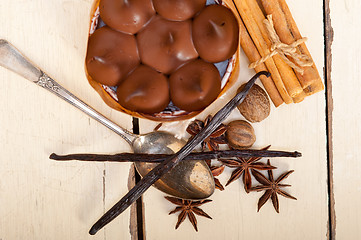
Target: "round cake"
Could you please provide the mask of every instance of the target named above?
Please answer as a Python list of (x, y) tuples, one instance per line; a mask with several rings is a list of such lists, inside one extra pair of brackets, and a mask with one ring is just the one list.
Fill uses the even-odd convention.
[(169, 79), (170, 91), (170, 96), (172, 101), (176, 106), (189, 112), (202, 110), (215, 100), (221, 91), (221, 78), (217, 68), (212, 64), (201, 59), (197, 59), (187, 63), (171, 74)]
[(108, 86), (116, 86), (138, 66), (140, 62), (135, 36), (116, 31), (106, 26), (98, 29), (89, 37), (87, 54), (86, 59), (86, 67), (89, 74), (95, 81)]
[(237, 20), (230, 9), (220, 5), (213, 4), (206, 7), (194, 18), (192, 28), (192, 35), (195, 46), (201, 58), (212, 63), (221, 62), (232, 57), (236, 51), (238, 46), (238, 42), (239, 30)]
[(118, 101), (121, 105), (130, 110), (140, 112), (146, 113), (150, 113), (159, 112), (165, 109), (168, 105), (170, 100), (168, 78), (163, 74), (146, 65), (139, 65), (127, 78), (118, 85), (117, 92)]
[(141, 117), (159, 121), (170, 121), (186, 119), (196, 115), (212, 103), (230, 87), (236, 79), (238, 71), (235, 67), (238, 63), (238, 27), (237, 20), (233, 13), (226, 5), (222, 5), (203, 0), (96, 0), (93, 10), (85, 64), (88, 80), (92, 86), (109, 106), (136, 117)]
[(155, 16), (148, 25), (143, 28), (136, 36), (138, 48), (142, 63), (151, 67), (164, 74), (170, 74), (180, 67), (180, 66), (189, 61), (198, 57), (198, 53), (195, 48), (193, 43), (191, 27), (193, 22), (189, 20), (183, 21), (171, 21), (159, 16)]
[(190, 19), (196, 15), (206, 4), (206, 0), (179, 0), (181, 1), (175, 0), (153, 0), (153, 4), (156, 11), (159, 15), (169, 20), (178, 21), (182, 21)]
[(131, 34), (135, 34), (149, 22), (151, 18), (155, 15), (155, 11), (153, 5), (152, 0), (100, 0), (99, 6), (101, 19), (103, 20), (105, 24), (114, 29), (119, 31)]

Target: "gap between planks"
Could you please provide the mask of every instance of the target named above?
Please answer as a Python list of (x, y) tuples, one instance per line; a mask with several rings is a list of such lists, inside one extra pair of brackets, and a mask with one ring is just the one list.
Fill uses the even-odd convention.
[[(324, 32), (324, 76), (326, 88), (325, 92), (326, 102), (326, 125), (327, 147), (327, 157), (328, 179), (328, 193), (329, 197), (328, 204), (329, 214), (327, 238), (331, 240), (335, 240), (336, 232), (335, 233), (336, 225), (335, 204), (333, 182), (333, 158), (332, 125), (333, 99), (332, 96), (332, 83), (331, 78), (332, 54), (331, 47), (333, 39), (333, 30), (331, 24), (329, 1), (331, 0), (323, 0)], [(144, 208), (143, 199), (142, 197), (137, 200), (135, 205), (132, 206), (133, 210), (130, 216), (131, 227), (131, 235), (133, 240), (145, 240), (145, 235)], [(140, 179), (140, 177), (133, 164), (129, 174), (129, 179), (133, 179), (130, 184), (130, 186), (137, 183)], [(139, 134), (139, 119), (134, 117), (132, 122), (133, 126), (133, 133)]]
[(331, 44), (332, 46), (334, 32), (331, 25), (330, 10), (329, 4), (331, 0), (323, 0), (324, 30), (324, 72), (325, 84), (326, 110), (326, 125), (327, 147), (327, 157), (328, 179), (328, 192), (329, 198), (328, 203), (329, 215), (327, 236), (329, 240), (336, 240), (336, 225), (335, 202), (334, 194), (333, 173), (333, 144), (332, 137), (333, 139), (332, 125), (333, 109), (332, 86), (331, 75), (332, 57)]
[[(132, 240), (145, 240), (145, 231), (144, 210), (143, 197), (140, 197), (136, 202), (131, 205), (130, 210), (129, 229)], [(141, 176), (137, 172), (134, 164), (132, 164), (129, 170), (128, 181), (128, 191), (132, 188), (141, 180)], [(103, 177), (103, 210), (105, 213), (105, 198), (106, 188), (105, 184), (106, 174), (105, 166), (104, 164)], [(133, 118), (132, 121), (133, 129), (133, 133), (139, 134), (139, 118)], [(106, 239), (106, 231), (104, 231), (104, 239)]]
[[(130, 220), (130, 228), (132, 240), (145, 240), (145, 231), (144, 210), (143, 198), (142, 196), (132, 205), (131, 209)], [(130, 189), (136, 185), (141, 179), (141, 177), (136, 170), (134, 164), (132, 164), (129, 174), (129, 179), (132, 179), (132, 181), (129, 181), (129, 189)], [(140, 134), (139, 122), (139, 118), (132, 118), (133, 132), (135, 134)]]

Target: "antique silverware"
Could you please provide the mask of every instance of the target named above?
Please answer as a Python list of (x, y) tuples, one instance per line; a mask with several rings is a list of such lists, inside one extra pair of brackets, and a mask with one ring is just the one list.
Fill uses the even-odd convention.
[(209, 123), (196, 135), (189, 141), (177, 152), (158, 165), (138, 182), (135, 187), (134, 187), (108, 211), (93, 225), (89, 232), (92, 235), (96, 234), (100, 229), (110, 222), (125, 210), (135, 201), (155, 182), (179, 164), (192, 150), (212, 133), (216, 130), (219, 125), (226, 119), (234, 108), (242, 102), (251, 88), (254, 84), (257, 78), (261, 75), (265, 75), (269, 78), (270, 73), (263, 71), (258, 73), (248, 81), (244, 88), (221, 109), (217, 112)]
[[(137, 135), (130, 132), (114, 123), (79, 99), (56, 82), (40, 69), (30, 62), (23, 54), (7, 41), (0, 39), (0, 65), (14, 72), (46, 89), (68, 102), (113, 131), (123, 138), (132, 148), (135, 153), (167, 154), (171, 154), (176, 152), (184, 146), (185, 141), (180, 139), (175, 138), (172, 134), (166, 132), (156, 131), (142, 135)], [(193, 160), (189, 161), (185, 161), (181, 163), (171, 171), (163, 176), (160, 181), (156, 182), (154, 186), (164, 192), (179, 198), (194, 199), (200, 199), (209, 197), (214, 191), (215, 186), (212, 173), (206, 163), (200, 160)], [(136, 166), (141, 175), (147, 173), (150, 167), (152, 168), (158, 164), (151, 163), (137, 163)]]

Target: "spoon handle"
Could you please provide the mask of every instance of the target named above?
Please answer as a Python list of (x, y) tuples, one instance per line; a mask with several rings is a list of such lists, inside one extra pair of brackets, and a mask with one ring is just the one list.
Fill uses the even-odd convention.
[(212, 133), (229, 115), (234, 108), (242, 102), (251, 88), (254, 84), (257, 78), (261, 75), (265, 75), (269, 78), (270, 73), (264, 71), (258, 73), (253, 77), (248, 82), (241, 92), (240, 92), (225, 105), (222, 109), (217, 112), (207, 126), (202, 129), (196, 136), (186, 143), (186, 145), (176, 153), (168, 158), (157, 166), (145, 176), (120, 200), (97, 221), (92, 227), (89, 232), (92, 235), (96, 234), (99, 230), (111, 221), (125, 210), (135, 201), (154, 183), (166, 173), (169, 171), (188, 155), (192, 150)]
[(6, 40), (0, 39), (0, 65), (18, 74), (26, 79), (31, 81), (40, 86), (44, 88), (76, 107), (97, 121), (101, 123), (119, 135), (124, 139), (130, 144), (138, 136), (122, 128), (113, 122), (108, 119), (104, 116), (75, 96), (70, 92), (64, 88), (40, 69), (36, 66), (30, 61), (18, 50)]

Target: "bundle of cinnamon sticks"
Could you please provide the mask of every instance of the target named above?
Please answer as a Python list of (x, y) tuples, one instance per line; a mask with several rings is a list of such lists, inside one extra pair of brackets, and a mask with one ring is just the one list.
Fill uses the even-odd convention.
[[(261, 80), (273, 103), (277, 107), (283, 103), (297, 103), (302, 101), (306, 96), (311, 95), (324, 89), (322, 80), (314, 63), (288, 7), (285, 0), (232, 0), (232, 4), (227, 4), (234, 12), (238, 19), (240, 27), (240, 44), (244, 52), (254, 67), (256, 72), (267, 71), (271, 73), (271, 78), (261, 77)], [(283, 44), (291, 45), (294, 50), (294, 54), (307, 58), (307, 62), (303, 65), (295, 62), (298, 61), (287, 54), (284, 55), (275, 53), (275, 44), (266, 25), (267, 21), (274, 30), (277, 39)], [(296, 67), (291, 65), (297, 65)]]

